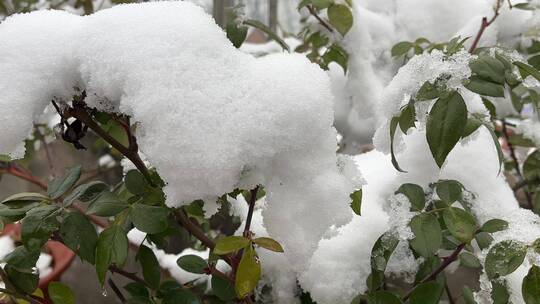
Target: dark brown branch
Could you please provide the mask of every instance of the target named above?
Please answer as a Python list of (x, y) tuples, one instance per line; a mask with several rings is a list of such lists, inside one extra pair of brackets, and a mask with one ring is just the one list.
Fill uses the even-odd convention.
[(455, 302), (450, 290), (450, 289), (447, 282), (445, 284), (445, 290), (447, 295), (448, 301), (449, 299), (449, 304), (455, 304)]
[(111, 271), (111, 273), (115, 273), (125, 277), (135, 282), (141, 283), (142, 284), (151, 289), (153, 288), (141, 278), (139, 277), (134, 273), (129, 272), (122, 269), (116, 266), (112, 265), (109, 267), (109, 271)]
[[(502, 132), (507, 144), (510, 151), (510, 155), (514, 163), (514, 164), (518, 178), (519, 176), (519, 181), (517, 182), (523, 182), (527, 185), (527, 182), (522, 173), (520, 168), (520, 164), (515, 152), (515, 149), (509, 138), (509, 136), (506, 123), (505, 124), (505, 119), (502, 119)], [(528, 189), (524, 189), (524, 191), (527, 202), (528, 207), (532, 210), (533, 208), (532, 198), (530, 193)]]
[(176, 217), (182, 226), (191, 234), (201, 241), (202, 244), (212, 250), (215, 246), (215, 242), (206, 235), (201, 229), (201, 228), (191, 221), (186, 214), (183, 209), (179, 208), (179, 209), (174, 210)]
[(319, 16), (316, 10), (313, 6), (309, 5), (306, 6), (312, 16), (314, 16), (322, 26), (328, 30), (328, 31), (333, 33), (334, 31), (334, 29), (323, 19)]
[(108, 281), (108, 283), (111, 288), (118, 298), (121, 303), (126, 303), (126, 299), (119, 288), (117, 286), (111, 278), (109, 278)]
[(429, 275), (422, 280), (407, 292), (405, 296), (402, 299), (403, 302), (406, 302), (409, 298), (412, 293), (418, 285), (429, 281), (433, 280), (453, 262), (456, 260), (460, 252), (462, 251), (466, 244), (462, 243), (454, 250), (450, 256), (443, 258), (443, 261), (440, 266), (436, 269)]
[(482, 19), (480, 28), (469, 50), (469, 53), (473, 53), (475, 49), (476, 49), (483, 34), (486, 29), (496, 20), (499, 15), (500, 7), (501, 9), (501, 4), (503, 0), (495, 0), (497, 1), (493, 17), (488, 21), (487, 17), (483, 17)]
[(254, 210), (255, 203), (257, 199), (257, 193), (259, 188), (258, 184), (255, 188), (250, 191), (250, 196), (248, 213), (247, 216), (244, 230), (243, 235), (244, 237), (249, 238), (251, 237), (250, 227)]

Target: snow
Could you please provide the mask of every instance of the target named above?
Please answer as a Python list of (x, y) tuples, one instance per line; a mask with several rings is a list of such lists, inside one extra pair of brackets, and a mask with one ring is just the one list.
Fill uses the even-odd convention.
[(41, 114), (53, 98), (60, 102), (69, 102), (77, 88), (86, 90), (88, 104), (102, 110), (122, 112), (131, 115), (139, 125), (137, 135), (140, 149), (166, 182), (167, 205), (177, 207), (200, 198), (211, 203), (219, 196), (238, 187), (249, 189), (258, 184), (265, 184), (269, 206), (264, 212), (264, 220), (270, 234), (283, 244), (291, 264), (297, 271), (305, 267), (319, 240), (332, 225), (339, 226), (350, 221), (349, 194), (360, 186), (342, 173), (336, 165), (336, 133), (333, 127), (333, 100), (327, 75), (318, 67), (299, 54), (276, 54), (255, 58), (234, 48), (223, 32), (201, 8), (186, 2), (157, 2), (129, 5), (120, 5), (83, 17), (56, 11), (42, 11), (10, 17), (0, 25), (0, 39), (5, 42), (0, 52), (3, 69), (0, 73), (0, 106), (10, 109), (0, 140), (0, 154), (12, 153), (31, 128), (31, 122)]
[(516, 132), (533, 141), (537, 147), (540, 147), (540, 122), (530, 119), (531, 120), (526, 120), (521, 122), (516, 128)]

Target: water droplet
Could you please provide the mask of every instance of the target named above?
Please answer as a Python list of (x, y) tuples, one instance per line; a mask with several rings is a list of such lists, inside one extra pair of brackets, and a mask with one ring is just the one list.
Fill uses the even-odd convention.
[(108, 294), (106, 289), (104, 288), (102, 291), (102, 295), (103, 297), (107, 297)]

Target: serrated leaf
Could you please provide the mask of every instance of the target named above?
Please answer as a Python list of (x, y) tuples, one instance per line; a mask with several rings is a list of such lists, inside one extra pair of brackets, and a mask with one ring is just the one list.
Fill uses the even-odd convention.
[(284, 252), (284, 251), (280, 243), (271, 238), (265, 237), (261, 237), (253, 239), (253, 242), (259, 246), (272, 251), (277, 252)]
[(256, 287), (261, 275), (261, 267), (256, 253), (252, 246), (247, 246), (244, 251), (237, 270), (235, 282), (235, 289), (237, 294), (239, 298), (243, 298), (250, 294)]
[(144, 245), (141, 245), (136, 256), (136, 260), (141, 264), (142, 270), (144, 280), (151, 286), (156, 289), (160, 286), (161, 272), (160, 266), (156, 257), (153, 251), (149, 248)]
[(477, 76), (471, 76), (468, 81), (464, 86), (469, 90), (475, 93), (486, 96), (497, 97), (504, 97), (504, 86), (500, 84), (488, 81), (481, 78)]
[(474, 238), (476, 229), (476, 223), (474, 217), (470, 214), (464, 210), (459, 208), (453, 207), (449, 207), (443, 211), (443, 216), (444, 222), (451, 234), (463, 243), (468, 243)]
[(508, 222), (504, 220), (498, 219), (490, 219), (482, 225), (481, 230), (485, 232), (492, 233), (493, 233), (504, 230), (508, 228)]
[(83, 259), (92, 264), (95, 264), (95, 252), (98, 236), (95, 228), (85, 216), (78, 212), (70, 212), (64, 219), (60, 227), (59, 233), (64, 244), (76, 253)]
[(216, 246), (214, 248), (213, 253), (219, 255), (224, 255), (233, 252), (237, 251), (244, 248), (249, 245), (250, 241), (249, 239), (239, 236), (228, 236), (217, 240)]
[(410, 183), (404, 183), (400, 187), (395, 193), (400, 193), (405, 195), (411, 203), (411, 211), (420, 211), (424, 209), (425, 205), (425, 195), (424, 191), (422, 187), (418, 185)]
[(350, 205), (352, 210), (358, 215), (361, 215), (361, 211), (362, 195), (362, 189), (359, 189), (350, 194), (351, 201)]
[(432, 214), (426, 213), (415, 215), (411, 220), (410, 225), (411, 229), (415, 236), (415, 238), (410, 241), (411, 247), (419, 254), (424, 257), (428, 257), (434, 254), (442, 245), (442, 231), (436, 217)]
[(540, 304), (540, 267), (533, 265), (529, 270), (527, 275), (524, 278), (522, 284), (522, 294), (525, 304)]
[(351, 10), (347, 6), (339, 4), (333, 4), (328, 8), (327, 13), (330, 24), (343, 36), (349, 31), (353, 24), (353, 16)]
[(526, 246), (519, 242), (506, 240), (495, 244), (489, 251), (486, 257), (485, 264), (485, 269), (489, 278), (494, 278), (507, 275), (515, 271), (522, 263), (526, 254)]
[(208, 266), (208, 265), (207, 261), (198, 256), (194, 255), (186, 255), (179, 257), (177, 260), (177, 265), (184, 270), (191, 273), (201, 274), (205, 274), (205, 270)]
[(168, 226), (168, 221), (167, 219), (169, 212), (168, 208), (157, 206), (152, 206), (141, 204), (136, 204), (132, 206), (131, 214), (131, 218), (136, 228), (142, 231), (147, 233), (154, 234), (162, 232), (166, 230)]
[(110, 265), (114, 265), (121, 267), (127, 259), (129, 242), (125, 231), (120, 227), (116, 225), (113, 225), (102, 232), (99, 236), (96, 249), (96, 271), (100, 282), (103, 286), (106, 273)]
[(52, 300), (53, 304), (75, 304), (75, 296), (73, 292), (70, 287), (59, 282), (51, 282), (48, 286), (48, 294), (50, 299)]
[(65, 175), (57, 179), (52, 180), (48, 185), (47, 190), (49, 196), (53, 199), (57, 199), (69, 190), (77, 181), (81, 175), (81, 166), (77, 165), (67, 170)]
[(447, 156), (460, 139), (467, 121), (467, 108), (460, 94), (454, 91), (445, 98), (439, 98), (430, 111), (426, 127), (426, 135), (430, 150), (438, 166), (442, 166)]

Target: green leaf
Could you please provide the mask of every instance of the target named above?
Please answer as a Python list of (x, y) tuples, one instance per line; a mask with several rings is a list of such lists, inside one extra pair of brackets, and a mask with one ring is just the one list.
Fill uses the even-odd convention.
[(486, 96), (499, 97), (504, 97), (504, 86), (500, 84), (488, 81), (481, 78), (477, 76), (471, 76), (468, 81), (464, 86), (469, 90), (475, 93)]
[(400, 128), (405, 135), (409, 129), (415, 127), (415, 122), (416, 114), (415, 109), (414, 102), (409, 102), (403, 109), (401, 112), (399, 120), (399, 124)]
[(385, 271), (388, 262), (392, 254), (397, 246), (399, 242), (398, 238), (393, 233), (386, 232), (378, 238), (373, 247), (371, 253), (371, 266), (372, 270), (383, 272)]
[(478, 258), (473, 254), (469, 252), (462, 252), (459, 256), (459, 258), (461, 265), (471, 268), (482, 268), (482, 266)]
[(113, 216), (119, 213), (130, 206), (127, 203), (119, 198), (115, 193), (108, 191), (103, 191), (90, 205), (87, 211), (88, 214), (93, 214), (99, 216), (105, 216), (103, 217)]
[(15, 286), (17, 290), (24, 293), (31, 294), (37, 289), (39, 280), (39, 276), (30, 272), (20, 271), (16, 268), (8, 264), (4, 268), (5, 271), (9, 278), (9, 281)]
[(129, 304), (155, 304), (148, 298), (150, 297), (145, 297), (138, 296), (130, 298), (124, 303)]
[(122, 266), (127, 258), (129, 244), (126, 233), (120, 226), (113, 225), (102, 232), (99, 236), (96, 249), (96, 271), (100, 282), (103, 286), (106, 273), (110, 265)]
[(507, 275), (515, 271), (522, 263), (526, 254), (526, 246), (519, 242), (507, 240), (496, 244), (490, 249), (486, 257), (485, 264), (485, 269), (489, 278), (494, 278)]
[(152, 287), (157, 289), (160, 286), (161, 272), (160, 266), (156, 257), (153, 251), (145, 245), (141, 245), (136, 256), (136, 260), (140, 262), (142, 268), (143, 276), (144, 280)]
[(8, 264), (19, 270), (24, 271), (31, 272), (32, 268), (35, 266), (40, 254), (40, 250), (35, 250), (29, 251), (26, 247), (22, 246), (17, 246), (12, 252), (8, 254), (3, 258), (3, 262)]
[(393, 46), (391, 50), (391, 56), (393, 57), (405, 55), (413, 46), (413, 43), (406, 41), (401, 41)]
[(535, 10), (535, 8), (528, 3), (526, 1), (525, 3), (521, 3), (513, 4), (513, 8), (524, 10)]
[(238, 266), (235, 282), (235, 289), (237, 294), (239, 298), (243, 298), (251, 293), (256, 287), (261, 275), (261, 267), (256, 253), (252, 246), (247, 246), (244, 250), (242, 257)]
[(463, 243), (469, 243), (474, 237), (476, 229), (476, 223), (474, 217), (466, 211), (462, 209), (454, 207), (449, 207), (443, 211), (443, 217), (445, 224), (452, 235), (457, 239)]
[(277, 252), (284, 252), (284, 251), (280, 243), (271, 238), (265, 237), (261, 237), (253, 239), (253, 242), (259, 246), (272, 251)]
[(488, 55), (479, 55), (478, 58), (470, 62), (469, 66), (470, 66), (472, 72), (478, 75), (482, 79), (500, 84), (505, 84), (505, 68), (504, 64), (500, 61)]
[(431, 282), (421, 283), (415, 288), (411, 294), (410, 299), (410, 304), (438, 304), (441, 297), (444, 289), (442, 285), (436, 281), (429, 281)]
[(472, 291), (468, 286), (464, 286), (462, 290), (462, 294), (465, 304), (477, 304), (476, 299), (475, 301), (474, 296)]
[(397, 171), (402, 172), (407, 172), (405, 171), (404, 171), (400, 168), (395, 156), (393, 147), (394, 137), (398, 124), (399, 120), (398, 116), (391, 118), (390, 125), (390, 138), (391, 144), (390, 142), (391, 156), (391, 160), (394, 167)]
[(483, 125), (483, 122), (479, 119), (475, 117), (470, 117), (468, 119), (463, 132), (462, 137), (463, 138), (464, 138), (470, 135), (476, 131), (479, 127)]
[(536, 151), (529, 155), (526, 159), (523, 165), (523, 172), (525, 179), (530, 180), (540, 179), (540, 150), (536, 150)]
[(141, 297), (148, 298), (150, 295), (148, 291), (148, 290), (144, 284), (136, 282), (132, 282), (125, 285), (124, 288), (131, 296), (136, 297)]
[(538, 70), (540, 67), (540, 55), (536, 55), (528, 59), (528, 63), (536, 69)]
[(499, 163), (499, 172), (501, 171), (503, 162), (504, 162), (504, 155), (499, 141), (497, 135), (494, 131), (489, 125), (485, 124), (484, 125), (488, 130), (491, 136), (493, 141), (498, 155)]
[(250, 19), (251, 20), (247, 20), (243, 21), (243, 24), (246, 25), (251, 26), (257, 29), (258, 29), (268, 35), (268, 37), (275, 41), (285, 50), (289, 51), (289, 48), (287, 44), (275, 33), (268, 27), (259, 21)]
[(350, 205), (354, 213), (358, 214), (356, 215), (361, 215), (361, 211), (362, 195), (362, 189), (359, 189), (350, 194), (351, 201)]
[(480, 232), (476, 234), (475, 239), (480, 249), (483, 249), (481, 250), (488, 248), (491, 244), (493, 240), (493, 239), (489, 233), (485, 232)]
[(443, 180), (436, 183), (436, 190), (438, 197), (449, 205), (456, 201), (462, 200), (462, 191), (463, 187), (460, 183), (454, 180)]
[(2, 204), (10, 208), (20, 208), (28, 205), (34, 203), (50, 199), (48, 197), (39, 193), (32, 193), (24, 192), (22, 193), (18, 193), (10, 196), (2, 201), (1, 204)]
[(233, 20), (227, 24), (226, 29), (227, 38), (231, 41), (234, 47), (239, 48), (241, 47), (247, 36), (248, 29), (245, 25), (240, 24)]
[(125, 177), (125, 183), (127, 190), (133, 194), (142, 194), (145, 192), (145, 188), (147, 185), (147, 183), (143, 175), (137, 170), (132, 170), (128, 171)]
[(399, 297), (392, 293), (387, 291), (379, 290), (381, 291), (376, 291), (368, 295), (368, 304), (398, 304), (402, 303), (402, 302)]
[(214, 254), (220, 255), (224, 255), (233, 252), (237, 251), (244, 248), (250, 244), (250, 240), (241, 236), (229, 236), (217, 240), (216, 246), (213, 251)]
[(533, 265), (530, 269), (528, 273), (523, 280), (522, 285), (522, 295), (524, 300), (526, 304), (540, 304), (540, 267)]
[(145, 204), (135, 204), (132, 209), (131, 214), (132, 221), (136, 228), (142, 231), (147, 233), (154, 234), (162, 232), (166, 230), (168, 226), (168, 222), (167, 218), (169, 213), (168, 209), (164, 207), (144, 205)]
[(91, 222), (82, 214), (78, 212), (70, 212), (64, 219), (60, 227), (60, 235), (64, 244), (79, 255), (83, 259), (92, 264), (95, 264), (95, 252), (98, 236), (95, 228)]
[(426, 126), (427, 130), (426, 136), (432, 154), (438, 166), (442, 166), (447, 156), (460, 139), (467, 121), (467, 108), (460, 94), (454, 91), (444, 98), (442, 97), (438, 99), (430, 111)]
[(69, 190), (77, 181), (81, 175), (81, 166), (77, 165), (67, 170), (66, 174), (62, 177), (57, 179), (52, 180), (48, 185), (47, 191), (49, 196), (53, 199), (57, 199)]
[(75, 304), (75, 296), (70, 287), (63, 284), (59, 282), (51, 282), (48, 286), (48, 293), (50, 298), (54, 304)]
[(0, 217), (1, 217), (10, 221), (11, 222), (15, 222), (23, 218), (24, 218), (28, 211), (40, 205), (40, 203), (31, 203), (33, 204), (28, 204), (20, 208), (10, 208), (2, 204), (0, 204)]
[(395, 192), (403, 194), (407, 197), (411, 204), (411, 211), (420, 211), (424, 209), (425, 205), (425, 195), (424, 191), (422, 187), (418, 185), (410, 183), (406, 183), (401, 185), (399, 189)]
[(162, 304), (200, 304), (201, 302), (199, 299), (194, 293), (187, 289), (184, 289), (180, 287), (172, 290), (168, 291), (164, 294)]
[(504, 230), (508, 228), (508, 222), (504, 220), (498, 219), (491, 219), (486, 222), (482, 225), (481, 230), (489, 233), (493, 233)]
[(188, 272), (193, 273), (200, 274), (204, 274), (205, 270), (208, 266), (208, 265), (207, 261), (198, 256), (194, 255), (185, 255), (178, 258), (177, 261), (178, 266)]
[(519, 69), (523, 79), (530, 75), (532, 76), (539, 81), (540, 81), (540, 72), (533, 67), (527, 64), (520, 62), (516, 61), (512, 63), (517, 66)]
[(437, 218), (433, 214), (423, 213), (412, 217), (410, 224), (411, 229), (415, 236), (410, 242), (411, 247), (419, 254), (424, 257), (428, 257), (434, 254), (442, 245), (442, 232)]
[(347, 72), (348, 67), (347, 67), (349, 55), (348, 54), (345, 50), (337, 44), (332, 44), (323, 55), (322, 58), (324, 60), (326, 68), (331, 62), (335, 62), (342, 67), (345, 73)]
[(69, 206), (78, 199), (83, 202), (87, 202), (93, 199), (99, 195), (103, 191), (108, 189), (108, 185), (102, 182), (98, 181), (94, 181), (92, 182), (83, 184), (77, 187), (63, 200), (64, 206)]
[(59, 208), (55, 205), (42, 205), (29, 211), (26, 216), (22, 221), (21, 234), (22, 241), (25, 247), (26, 247), (30, 250), (39, 250), (49, 238), (52, 233), (58, 229), (59, 225), (57, 218), (56, 218), (59, 212)]
[(236, 294), (234, 286), (228, 281), (225, 279), (215, 275), (213, 275), (211, 281), (212, 288), (213, 292), (220, 300), (225, 301), (231, 301), (235, 299), (236, 298)]
[(421, 101), (430, 100), (440, 97), (441, 95), (445, 90), (445, 88), (439, 86), (435, 83), (425, 82), (420, 88), (417, 93), (415, 97), (417, 101)]
[(505, 282), (491, 281), (492, 285), (491, 297), (493, 301), (493, 304), (508, 304), (509, 296)]
[(343, 36), (350, 30), (353, 24), (353, 16), (351, 10), (347, 6), (338, 4), (333, 4), (328, 8), (327, 13), (330, 24)]

